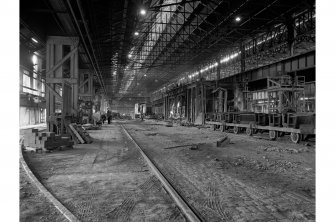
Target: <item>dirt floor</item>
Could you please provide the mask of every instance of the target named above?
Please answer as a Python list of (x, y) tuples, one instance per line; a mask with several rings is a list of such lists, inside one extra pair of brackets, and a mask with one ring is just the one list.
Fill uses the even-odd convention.
[(25, 158), (29, 166), (38, 178), (53, 195), (79, 219), (82, 221), (186, 221), (168, 194), (165, 192), (160, 183), (148, 169), (141, 155), (134, 146), (124, 134), (120, 126), (114, 124), (112, 125), (104, 125), (101, 130), (89, 131), (94, 140), (92, 144), (85, 144), (75, 145), (74, 149), (62, 151), (55, 151), (51, 153), (26, 153)]
[(26, 174), (21, 165), (20, 166), (20, 222), (47, 222), (51, 221), (60, 222), (67, 221), (59, 212), (46, 198), (31, 181)]
[[(102, 126), (102, 130), (89, 131), (94, 140), (93, 144), (76, 145), (74, 149), (41, 154), (29, 153), (24, 156), (29, 165), (44, 185), (75, 215), (82, 221), (185, 221), (179, 210), (157, 180), (149, 171), (144, 161), (134, 146), (122, 132), (119, 123), (124, 126), (178, 191), (201, 217), (205, 221), (315, 221), (315, 147), (313, 142), (298, 144), (292, 144), (286, 136), (278, 141), (268, 141), (265, 135), (249, 137), (244, 134), (227, 133), (231, 142), (223, 147), (216, 147), (216, 141), (223, 137), (225, 133), (204, 128), (175, 126), (166, 127), (164, 122), (150, 121), (124, 121)], [(198, 144), (198, 150), (190, 147), (180, 145)]]
[[(68, 221), (61, 214), (45, 196), (38, 189), (29, 178), (20, 163), (20, 188), (19, 186), (20, 192), (20, 222), (29, 222), (33, 221), (40, 222), (47, 222), (52, 221), (59, 222)], [(20, 130), (21, 137), (25, 132), (30, 130), (28, 129), (24, 129)], [(46, 129), (43, 127), (37, 128), (42, 131)]]
[[(254, 138), (241, 134), (237, 135), (228, 133), (231, 143), (223, 147), (216, 147), (216, 141), (223, 137), (224, 133), (217, 131), (213, 131), (208, 128), (184, 127), (177, 126), (167, 127), (158, 122), (150, 121), (142, 123), (130, 123), (124, 124), (131, 134), (144, 149), (147, 154), (152, 158), (169, 179), (188, 200), (206, 221), (311, 221), (315, 220), (315, 149), (313, 142), (309, 142), (309, 146), (293, 144), (286, 138), (282, 138), (278, 141), (270, 141), (265, 139), (265, 135)], [(170, 148), (182, 144), (200, 144), (198, 150), (192, 150), (189, 146)]]

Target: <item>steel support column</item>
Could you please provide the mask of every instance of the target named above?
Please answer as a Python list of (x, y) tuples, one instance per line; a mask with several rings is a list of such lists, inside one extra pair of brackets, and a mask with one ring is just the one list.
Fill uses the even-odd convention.
[(218, 88), (218, 82), (220, 79), (220, 73), (221, 69), (220, 60), (218, 57), (217, 62), (218, 64), (217, 69), (216, 71), (218, 72), (215, 74), (217, 74), (216, 77), (216, 88)]
[(79, 79), (78, 94), (81, 99), (85, 101), (93, 101), (94, 94), (93, 87), (93, 73), (92, 73), (88, 70), (83, 69), (79, 70)]
[(295, 21), (293, 17), (292, 19), (292, 15), (291, 15), (286, 18), (286, 22), (285, 24), (287, 28), (287, 37), (288, 49), (291, 57), (292, 56), (294, 55), (294, 49), (296, 34), (295, 25)]
[[(46, 99), (47, 121), (48, 131), (54, 131), (54, 125), (56, 121), (56, 109), (62, 111), (61, 120), (61, 127), (58, 133), (64, 133), (64, 127), (65, 115), (71, 115), (76, 114), (78, 103), (78, 52), (77, 47), (78, 43), (78, 39), (74, 37), (49, 36), (47, 40), (46, 61)], [(64, 46), (70, 46), (70, 52), (66, 55), (64, 55)], [(64, 69), (68, 60), (70, 61), (67, 75), (65, 75)], [(56, 99), (55, 95), (59, 95)]]
[(202, 112), (201, 110), (202, 114), (202, 125), (206, 124), (205, 123), (205, 112), (206, 96), (205, 85), (203, 84), (203, 80), (201, 83), (201, 104)]
[(241, 64), (241, 72), (244, 72), (245, 70), (245, 48), (243, 44), (242, 43), (241, 41), (240, 43), (240, 48), (241, 56), (240, 60)]

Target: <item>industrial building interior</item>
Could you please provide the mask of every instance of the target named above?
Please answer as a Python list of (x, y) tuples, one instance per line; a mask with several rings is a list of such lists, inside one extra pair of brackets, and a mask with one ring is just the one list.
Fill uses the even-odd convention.
[(75, 0), (43, 0), (21, 1), (19, 8), (19, 53), (20, 89), (19, 112), (20, 140), (20, 221), (316, 221), (315, 191), (316, 97), (316, 6), (315, 0)]

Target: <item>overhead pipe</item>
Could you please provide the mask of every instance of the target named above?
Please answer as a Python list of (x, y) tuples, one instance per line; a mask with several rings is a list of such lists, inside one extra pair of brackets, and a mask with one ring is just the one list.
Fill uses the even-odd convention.
[[(67, 0), (67, 3), (71, 12), (72, 17), (73, 16), (75, 23), (77, 27), (85, 48), (85, 52), (86, 51), (88, 56), (95, 71), (95, 72), (98, 76), (99, 82), (102, 87), (104, 91), (104, 93), (107, 97), (107, 93), (105, 87), (103, 83), (102, 78), (100, 71), (100, 69), (98, 73), (96, 66), (95, 68), (95, 66), (92, 58), (90, 54), (87, 46), (82, 33), (76, 17), (70, 2), (71, 1)], [(94, 58), (96, 62), (97, 62), (91, 42), (90, 43), (91, 47)], [(80, 13), (81, 15), (83, 14), (81, 13)], [(86, 30), (86, 25), (85, 28)], [(87, 30), (86, 31), (87, 33)], [(98, 67), (98, 64), (97, 65)]]
[[(99, 69), (99, 73), (101, 78), (102, 79), (101, 72), (100, 68), (98, 64), (97, 59), (94, 52), (93, 47), (93, 42), (90, 35), (89, 34), (87, 23), (85, 19), (84, 18), (84, 14), (82, 9), (81, 4), (79, 0), (77, 0), (77, 6), (78, 6), (81, 18), (82, 22), (83, 21), (86, 33), (89, 40), (90, 45), (92, 50), (93, 56), (97, 64), (97, 68)], [(102, 80), (100, 80), (102, 81), (105, 94), (107, 97), (107, 93), (105, 87), (105, 86)]]

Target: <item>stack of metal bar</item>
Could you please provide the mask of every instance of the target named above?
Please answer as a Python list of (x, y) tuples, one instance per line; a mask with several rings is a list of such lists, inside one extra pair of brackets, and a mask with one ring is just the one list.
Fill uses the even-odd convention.
[(59, 135), (55, 135), (55, 133), (53, 132), (38, 132), (38, 129), (32, 129), (30, 130), (24, 134), (24, 146), (26, 147), (45, 150), (50, 150), (62, 147), (71, 147), (75, 144), (73, 143), (75, 142), (71, 141), (70, 137), (63, 137)]
[(88, 143), (92, 143), (93, 141), (93, 140), (83, 127), (80, 125), (74, 124), (76, 123), (72, 123), (68, 125), (69, 127), (69, 132), (74, 140), (77, 142), (75, 143), (81, 144)]

